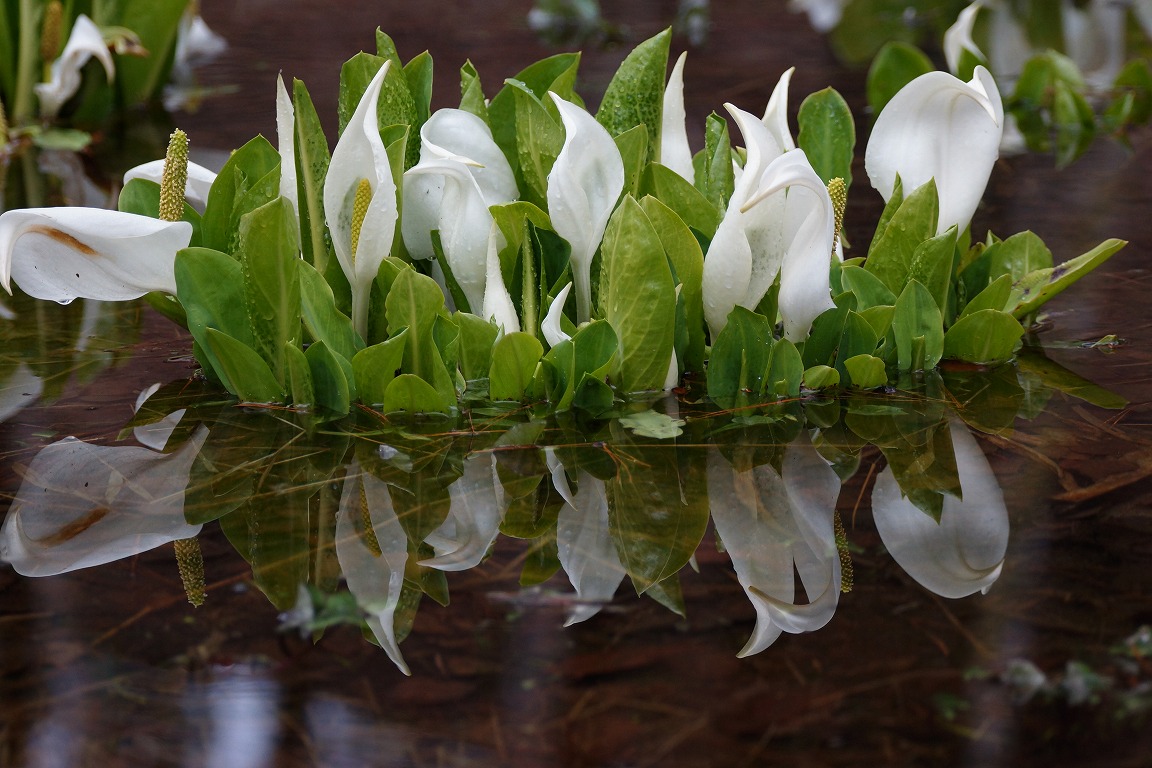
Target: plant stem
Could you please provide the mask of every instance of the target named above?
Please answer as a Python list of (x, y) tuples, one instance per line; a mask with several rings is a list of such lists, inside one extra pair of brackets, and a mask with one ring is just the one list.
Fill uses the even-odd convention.
[(35, 0), (20, 0), (19, 33), (16, 88), (11, 121), (16, 125), (28, 124), (33, 118), (33, 87), (40, 75), (39, 57), (42, 14), (42, 6)]

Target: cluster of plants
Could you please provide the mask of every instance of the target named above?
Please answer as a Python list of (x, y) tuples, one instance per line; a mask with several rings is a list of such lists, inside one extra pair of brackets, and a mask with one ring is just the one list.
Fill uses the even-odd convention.
[(113, 113), (158, 100), (173, 71), (184, 67), (197, 46), (219, 47), (223, 43), (204, 26), (197, 13), (197, 0), (11, 0), (0, 7), (0, 99), (7, 121), (0, 137), (0, 150), (12, 140), (27, 140), (47, 148), (80, 149), (91, 137), (78, 129), (103, 124)]
[(794, 141), (787, 119), (789, 71), (781, 79), (762, 119), (727, 104), (745, 146), (734, 145), (726, 118), (708, 116), (703, 150), (689, 151), (683, 113), (683, 58), (669, 71), (669, 31), (638, 45), (619, 68), (593, 116), (575, 90), (579, 54), (554, 55), (519, 72), (489, 99), (472, 64), (462, 66), (460, 109), (430, 110), (432, 65), (427, 52), (403, 63), (390, 37), (378, 31), (376, 54), (358, 53), (341, 70), (338, 143), (331, 153), (304, 83), (277, 92), (278, 147), (259, 136), (235, 152), (218, 175), (187, 163), (186, 140), (178, 131), (165, 164), (129, 174), (117, 212), (88, 209), (12, 210), (0, 217), (0, 278), (39, 298), (123, 300), (149, 293), (154, 306), (189, 329), (204, 373), (244, 401), (288, 403), (343, 414), (357, 401), (389, 411), (450, 412), (466, 400), (545, 401), (551, 409), (605, 413), (626, 396), (706, 379), (707, 395), (726, 405), (794, 397), (827, 387), (875, 389), (950, 359), (991, 366), (1012, 360), (1026, 326), (1045, 302), (1123, 247), (1115, 239), (1061, 265), (1032, 233), (972, 242), (968, 227), (997, 156), (1005, 118), (996, 85), (981, 66), (969, 83), (937, 71), (916, 79), (895, 95), (874, 127), (865, 160), (871, 182), (888, 200), (866, 257), (843, 260), (840, 233), (855, 141), (852, 112), (830, 88), (804, 99)]

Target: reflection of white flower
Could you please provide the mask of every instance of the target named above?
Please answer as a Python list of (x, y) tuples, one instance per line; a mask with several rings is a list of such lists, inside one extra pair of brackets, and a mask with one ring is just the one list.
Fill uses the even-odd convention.
[(936, 522), (904, 496), (890, 467), (881, 472), (875, 484), (872, 501), (876, 527), (889, 553), (912, 578), (929, 590), (944, 597), (956, 598), (987, 591), (1000, 574), (1007, 546), (1009, 521), (1000, 486), (977, 442), (961, 422), (953, 421), (950, 428), (961, 489), (962, 499), (946, 494), (940, 521)]
[(790, 0), (789, 8), (794, 12), (805, 12), (809, 18), (809, 22), (814, 30), (821, 33), (827, 33), (836, 27), (839, 23), (848, 0)]
[(419, 562), (421, 565), (447, 571), (463, 571), (474, 567), (481, 562), (499, 533), (499, 527), (506, 510), (503, 488), (496, 476), (495, 453), (482, 452), (472, 454), (464, 463), (464, 474), (449, 486), (450, 510), (445, 522), (426, 537), (425, 542), (433, 547), (437, 557)]
[(349, 589), (360, 607), (368, 614), (367, 622), (374, 636), (389, 657), (404, 674), (411, 674), (396, 641), (394, 620), (403, 585), (404, 572), (408, 557), (406, 535), (394, 510), (387, 484), (362, 469), (357, 461), (347, 467), (336, 528), (336, 554)]
[(584, 471), (579, 472), (577, 493), (571, 492), (562, 464), (552, 448), (546, 448), (546, 456), (554, 486), (566, 502), (559, 512), (557, 526), (558, 555), (562, 566), (577, 594), (577, 599), (564, 626), (568, 626), (587, 620), (598, 613), (612, 598), (625, 575), (625, 571), (610, 533), (606, 489), (603, 481)]
[(64, 49), (51, 66), (51, 79), (45, 83), (37, 84), (34, 89), (39, 99), (41, 115), (46, 118), (54, 118), (64, 104), (80, 89), (82, 69), (93, 56), (102, 64), (109, 82), (113, 81), (115, 70), (112, 58), (99, 27), (86, 15), (80, 14), (76, 18)]
[[(833, 517), (841, 481), (803, 434), (787, 448), (780, 474), (767, 464), (738, 472), (715, 448), (708, 455), (708, 483), (709, 501), (716, 530), (731, 558), (739, 581), (756, 609), (756, 629), (738, 656), (754, 655), (771, 645), (783, 632), (798, 633), (817, 630), (829, 623), (838, 605), (841, 583), (841, 568), (834, 535)], [(797, 603), (794, 571), (798, 572), (809, 603)]]
[(0, 532), (0, 558), (12, 564), (19, 573), (29, 576), (53, 575), (110, 562), (144, 552), (169, 542), (196, 536), (202, 527), (185, 523), (184, 500), (191, 466), (209, 433), (203, 426), (177, 451), (165, 455), (145, 448), (97, 446), (70, 437), (47, 446), (32, 459)]

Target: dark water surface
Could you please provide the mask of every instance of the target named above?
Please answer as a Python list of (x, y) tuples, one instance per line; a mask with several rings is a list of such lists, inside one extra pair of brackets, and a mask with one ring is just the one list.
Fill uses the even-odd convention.
[[(784, 635), (758, 655), (737, 659), (757, 617), (712, 529), (679, 579), (684, 618), (625, 584), (598, 616), (561, 628), (577, 605), (564, 575), (522, 590), (519, 579), (540, 552), (519, 538), (500, 537), (478, 568), (447, 574), (450, 606), (424, 599), (400, 648), (413, 676), (406, 678), (379, 647), (364, 640), (360, 628), (331, 626), (317, 644), (277, 629), (299, 583), (333, 581), (342, 543), (323, 538), (338, 528), (339, 482), (358, 461), (376, 473), (393, 472), (398, 451), (425, 474), (390, 480), (411, 492), (410, 510), (438, 509), (447, 485), (479, 448), (497, 464), (507, 488), (512, 477), (545, 478), (545, 450), (502, 452), (495, 428), (525, 418), (485, 415), (464, 424), (414, 426), (401, 434), (368, 416), (356, 422), (357, 440), (302, 432), (286, 414), (246, 413), (186, 382), (194, 371), (187, 337), (144, 307), (59, 307), (9, 300), (19, 319), (34, 315), (40, 330), (4, 320), (0, 506), (6, 510), (41, 449), (70, 434), (106, 447), (138, 444), (123, 433), (139, 393), (153, 382), (167, 384), (157, 397), (188, 406), (212, 433), (201, 438), (190, 415), (178, 440), (205, 441), (192, 473), (185, 515), (205, 521), (198, 538), (203, 551), (208, 600), (189, 607), (170, 545), (46, 579), (21, 576), (0, 564), (0, 766), (1142, 766), (1152, 764), (1147, 719), (1126, 710), (1147, 702), (1152, 644), (1117, 648), (1152, 619), (1152, 385), (1147, 254), (1152, 245), (1152, 136), (1135, 136), (1132, 152), (1104, 142), (1062, 173), (1035, 155), (1001, 160), (974, 226), (1005, 235), (1034, 229), (1062, 261), (1086, 251), (1107, 236), (1131, 244), (1097, 273), (1051, 304), (1047, 329), (1038, 337), (1048, 359), (1129, 401), (1121, 408), (1100, 408), (1102, 393), (1063, 373), (1062, 385), (1082, 395), (1024, 389), (1019, 384), (1050, 363), (1034, 355), (1021, 361), (1022, 377), (951, 373), (918, 429), (881, 449), (855, 439), (861, 468), (843, 484), (836, 506), (846, 531), (855, 582), (821, 631)], [(434, 104), (455, 105), (458, 67), (469, 56), (491, 95), (503, 78), (552, 51), (539, 46), (523, 22), (529, 3), (424, 1), (416, 4), (241, 0), (203, 3), (207, 21), (230, 40), (231, 50), (202, 74), (206, 86), (235, 87), (176, 117), (197, 148), (228, 149), (260, 132), (273, 137), (275, 72), (306, 80), (326, 128), (334, 132), (338, 64), (362, 48), (371, 48), (377, 26), (392, 34), (404, 59), (428, 48), (438, 62)], [(870, 511), (885, 462), (897, 465), (906, 455), (891, 446), (925, 433), (947, 441), (951, 399), (969, 422), (1003, 494), (1009, 533), (1000, 576), (986, 593), (951, 600), (921, 586), (887, 551), (895, 549)], [(627, 518), (629, 492), (668, 500), (670, 476), (701, 481), (680, 487), (688, 507), (708, 489), (725, 487), (712, 473), (764, 462), (777, 466), (811, 448), (784, 449), (799, 432), (775, 422), (732, 429), (731, 415), (689, 421), (676, 446), (602, 425), (583, 437), (560, 424), (533, 439), (556, 450), (572, 477), (592, 489), (598, 476)], [(685, 84), (690, 125), (726, 101), (761, 110), (780, 72), (794, 64), (792, 111), (805, 94), (831, 83), (861, 115), (863, 72), (841, 70), (820, 39), (778, 1), (714, 3), (709, 45), (690, 53)], [(849, 240), (866, 244), (880, 197), (868, 190), (862, 167), (849, 204)], [(587, 52), (580, 91), (593, 103), (627, 48)], [(659, 30), (674, 11), (674, 2), (629, 3), (627, 25), (636, 41)], [(1002, 677), (1025, 658), (1054, 682), (1023, 702), (1021, 688)], [(156, 505), (172, 498), (164, 480), (182, 480), (174, 462), (152, 469)], [(101, 529), (110, 510), (82, 517), (60, 535), (76, 539)], [(251, 500), (244, 516), (216, 519), (212, 500)], [(883, 401), (831, 406), (844, 415), (876, 415)], [(310, 517), (303, 532), (275, 514), (304, 508)], [(1010, 414), (1047, 397), (1046, 407), (1014, 421)], [(1081, 345), (1116, 333), (1123, 340), (1108, 349)], [(830, 445), (843, 437), (832, 418), (820, 433)], [(109, 503), (126, 498), (119, 485), (103, 489)]]

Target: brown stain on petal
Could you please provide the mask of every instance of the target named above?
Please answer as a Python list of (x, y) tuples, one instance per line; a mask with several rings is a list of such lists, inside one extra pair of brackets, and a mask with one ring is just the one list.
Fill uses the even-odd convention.
[(86, 256), (93, 257), (97, 257), (101, 254), (92, 248), (71, 235), (58, 229), (47, 226), (34, 226), (29, 229), (28, 233), (40, 234), (48, 237), (59, 243), (77, 251)]
[(37, 541), (37, 543), (49, 546), (54, 546), (62, 544), (76, 537), (104, 518), (111, 511), (106, 507), (99, 507), (94, 509), (84, 517), (67, 524), (51, 535)]

